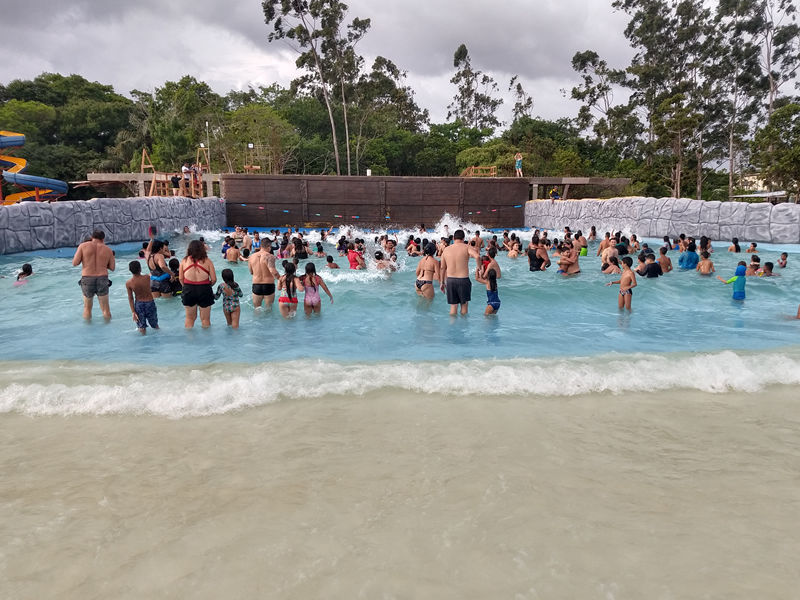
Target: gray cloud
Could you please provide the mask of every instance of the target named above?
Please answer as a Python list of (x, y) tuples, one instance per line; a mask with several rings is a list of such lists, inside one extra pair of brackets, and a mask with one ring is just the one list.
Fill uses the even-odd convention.
[[(284, 43), (269, 43), (259, 0), (221, 2), (217, 0), (138, 0), (135, 4), (113, 0), (73, 0), (69, 2), (35, 0), (24, 3), (12, 3), (3, 9), (4, 62), (0, 63), (0, 83), (19, 78), (32, 78), (43, 71), (83, 74), (87, 78), (111, 84), (123, 94), (135, 88), (148, 90), (188, 73), (208, 82), (218, 92), (276, 81), (285, 85), (296, 75), (295, 56)], [(443, 120), (452, 95), (453, 53), (459, 44), (466, 43), (474, 66), (492, 75), (504, 94), (511, 76), (517, 74), (535, 101), (535, 113), (551, 118), (576, 115), (577, 105), (561, 96), (559, 89), (572, 87), (577, 79), (570, 66), (571, 57), (579, 50), (595, 49), (614, 66), (624, 66), (632, 53), (622, 35), (626, 17), (613, 11), (608, 0), (507, 0), (502, 4), (457, 0), (412, 0), (377, 3), (364, 0), (350, 0), (350, 17), (372, 18), (372, 27), (359, 49), (369, 59), (382, 54), (409, 72), (409, 82), (416, 90), (419, 103), (430, 110), (434, 122)], [(509, 96), (504, 107), (504, 120), (508, 120), (513, 102)]]

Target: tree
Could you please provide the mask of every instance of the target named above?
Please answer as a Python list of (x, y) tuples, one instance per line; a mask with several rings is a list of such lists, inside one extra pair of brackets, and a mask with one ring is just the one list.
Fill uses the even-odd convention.
[[(273, 108), (264, 104), (250, 104), (239, 108), (228, 115), (222, 133), (216, 138), (217, 152), (222, 157), (230, 173), (243, 170), (245, 163), (261, 166), (260, 173), (281, 174), (285, 172), (299, 145), (299, 137), (292, 125), (279, 116)], [(252, 148), (247, 147), (252, 143)]]
[(772, 189), (776, 186), (794, 194), (800, 194), (800, 104), (792, 103), (775, 110), (764, 128), (757, 132), (754, 140), (752, 162), (761, 169), (761, 173)]
[(457, 70), (450, 82), (457, 86), (457, 92), (452, 102), (448, 107), (448, 119), (453, 118), (462, 122), (467, 126), (480, 130), (489, 130), (501, 125), (495, 114), (498, 107), (502, 104), (503, 100), (492, 96), (499, 88), (492, 77), (472, 67), (470, 57), (466, 46), (462, 43), (455, 52), (453, 65)]
[(767, 110), (768, 118), (772, 115), (780, 89), (785, 83), (795, 78), (800, 64), (800, 29), (796, 22), (797, 7), (795, 0), (758, 0), (756, 5), (758, 18), (762, 67), (768, 81)]
[(344, 112), (347, 104), (343, 80), (357, 68), (358, 60), (353, 49), (354, 45), (364, 34), (369, 26), (369, 20), (355, 19), (350, 26), (348, 37), (341, 38), (339, 32), (347, 6), (337, 0), (263, 0), (262, 5), (266, 23), (274, 28), (268, 37), (268, 41), (283, 40), (296, 44), (295, 50), (299, 55), (295, 65), (309, 73), (304, 77), (299, 78), (292, 84), (297, 90), (306, 84), (321, 93), (328, 113), (337, 174), (341, 174), (341, 165), (336, 124), (334, 114), (331, 89), (335, 82), (340, 84)]
[(530, 118), (534, 103), (533, 98), (526, 93), (517, 75), (514, 75), (510, 81), (508, 90), (513, 92), (515, 101), (514, 107), (512, 113), (513, 117), (512, 122), (524, 117)]

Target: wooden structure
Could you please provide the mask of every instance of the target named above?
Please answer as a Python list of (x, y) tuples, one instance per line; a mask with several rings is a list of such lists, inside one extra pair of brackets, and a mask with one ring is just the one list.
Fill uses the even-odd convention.
[(539, 186), (545, 187), (545, 194), (549, 194), (550, 189), (554, 187), (559, 188), (560, 200), (568, 200), (569, 194), (571, 186), (589, 186), (609, 188), (623, 188), (631, 184), (631, 179), (625, 178), (581, 177), (532, 177), (525, 180), (531, 183), (532, 189), (531, 198), (535, 200), (539, 199)]
[(460, 177), (497, 177), (497, 166), (471, 166), (462, 171)]
[(228, 226), (282, 226), (286, 225), (325, 226), (350, 222), (365, 226), (405, 226), (436, 223), (445, 212), (465, 220), (475, 221), (486, 227), (522, 227), (524, 222), (524, 204), (529, 199), (530, 181), (522, 178), (395, 177), (374, 176), (366, 177), (343, 176), (225, 174), (221, 176), (221, 195), (226, 201)]

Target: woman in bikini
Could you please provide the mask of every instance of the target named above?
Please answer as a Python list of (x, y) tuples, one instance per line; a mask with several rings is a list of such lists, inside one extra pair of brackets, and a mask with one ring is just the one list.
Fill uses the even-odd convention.
[(298, 291), (303, 291), (303, 285), (299, 278), (295, 276), (296, 268), (292, 262), (287, 261), (285, 265), (285, 274), (279, 278), (278, 288), (281, 292), (278, 302), (281, 315), (285, 318), (291, 318), (295, 316), (297, 310), (298, 300), (297, 295)]
[(416, 271), (416, 278), (415, 287), (418, 295), (429, 300), (433, 300), (435, 293), (433, 282), (439, 280), (439, 271), (440, 265), (434, 256), (437, 250), (433, 243), (429, 243), (424, 250), (424, 256), (419, 262)]
[(320, 276), (316, 272), (315, 264), (308, 262), (305, 268), (305, 274), (301, 279), (303, 287), (305, 291), (304, 302), (304, 312), (308, 317), (313, 313), (319, 314), (321, 311), (321, 300), (319, 292), (320, 286), (329, 297), (332, 304), (333, 302), (333, 297), (327, 286)]
[(186, 314), (185, 327), (192, 328), (196, 320), (199, 307), (202, 328), (210, 327), (210, 313), (214, 300), (213, 285), (217, 282), (213, 262), (208, 258), (204, 244), (198, 240), (194, 240), (189, 243), (187, 250), (187, 255), (182, 261), (179, 268), (179, 278), (183, 290), (181, 295)]

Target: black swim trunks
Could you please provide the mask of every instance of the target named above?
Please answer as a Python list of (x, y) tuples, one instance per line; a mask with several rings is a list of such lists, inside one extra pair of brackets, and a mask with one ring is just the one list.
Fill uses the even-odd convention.
[(447, 277), (446, 282), (446, 287), (447, 303), (451, 305), (460, 304), (465, 304), (471, 300), (471, 292), (472, 284), (470, 278), (459, 278)]
[(276, 288), (274, 283), (270, 283), (258, 284), (254, 283), (252, 286), (252, 293), (256, 295), (263, 296), (269, 296), (275, 294)]

